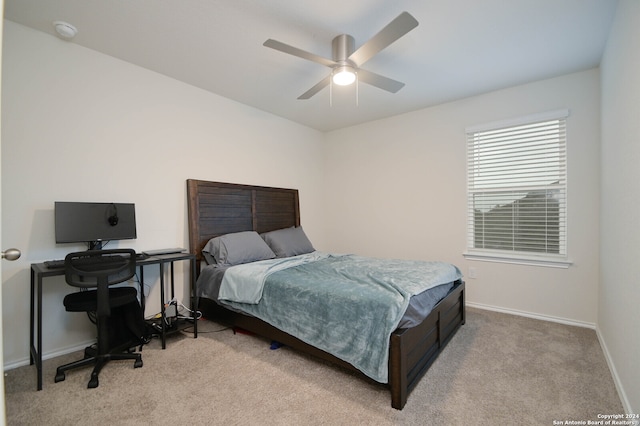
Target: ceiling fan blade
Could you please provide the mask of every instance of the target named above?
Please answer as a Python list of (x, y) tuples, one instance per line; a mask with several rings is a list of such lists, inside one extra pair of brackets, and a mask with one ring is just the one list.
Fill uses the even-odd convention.
[(297, 99), (301, 100), (305, 100), (310, 98), (313, 96), (325, 87), (330, 84), (330, 76), (328, 76), (322, 80), (306, 92), (298, 97)]
[(288, 54), (289, 54), (305, 59), (330, 67), (337, 65), (337, 63), (331, 60), (297, 48), (278, 41), (272, 39), (268, 39), (262, 45)]
[(406, 34), (417, 26), (418, 22), (412, 15), (407, 12), (403, 12), (363, 45), (350, 55), (348, 59), (354, 62), (357, 66), (361, 66), (379, 52)]
[(374, 86), (392, 93), (395, 93), (401, 89), (405, 84), (401, 82), (388, 78), (372, 72), (361, 69), (358, 69), (358, 80)]

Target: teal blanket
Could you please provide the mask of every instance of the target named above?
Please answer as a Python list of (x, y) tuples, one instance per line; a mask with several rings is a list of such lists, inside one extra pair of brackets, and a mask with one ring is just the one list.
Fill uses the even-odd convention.
[[(395, 330), (407, 307), (412, 296), (433, 287), (460, 279), (462, 275), (456, 266), (442, 262), (376, 259), (352, 255), (333, 255), (317, 252), (285, 259), (275, 259), (230, 267), (225, 273), (220, 290), (220, 302), (261, 319), (290, 334), (351, 364), (376, 381), (383, 383), (388, 381), (389, 336)], [(243, 302), (233, 301), (234, 296)]]

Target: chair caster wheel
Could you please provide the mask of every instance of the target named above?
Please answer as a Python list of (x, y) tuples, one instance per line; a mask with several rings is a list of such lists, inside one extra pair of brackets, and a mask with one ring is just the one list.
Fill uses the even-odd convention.
[(63, 372), (57, 372), (54, 380), (56, 384), (57, 383), (65, 380), (65, 373)]
[(139, 368), (143, 366), (143, 362), (142, 359), (136, 359), (135, 363), (134, 364), (134, 368)]

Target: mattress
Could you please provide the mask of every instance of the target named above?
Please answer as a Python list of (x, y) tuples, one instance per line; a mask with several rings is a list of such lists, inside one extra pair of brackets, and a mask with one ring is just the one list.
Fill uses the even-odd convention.
[[(447, 295), (454, 285), (454, 281), (431, 288), (411, 297), (407, 308), (398, 325), (398, 328), (411, 328), (421, 323), (429, 314), (435, 305)], [(225, 272), (230, 266), (207, 265), (201, 272), (196, 284), (198, 297), (203, 297), (212, 300), (225, 307), (240, 313), (249, 314), (241, 309), (237, 309), (219, 300), (219, 296), (220, 286)]]

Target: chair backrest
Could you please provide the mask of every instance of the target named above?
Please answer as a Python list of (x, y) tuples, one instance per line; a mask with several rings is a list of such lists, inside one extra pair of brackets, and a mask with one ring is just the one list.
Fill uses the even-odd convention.
[(67, 283), (72, 286), (84, 288), (97, 288), (97, 315), (110, 315), (109, 300), (109, 286), (127, 281), (135, 275), (136, 269), (136, 252), (132, 249), (112, 249), (110, 250), (93, 250), (69, 253), (65, 258), (65, 278)]

